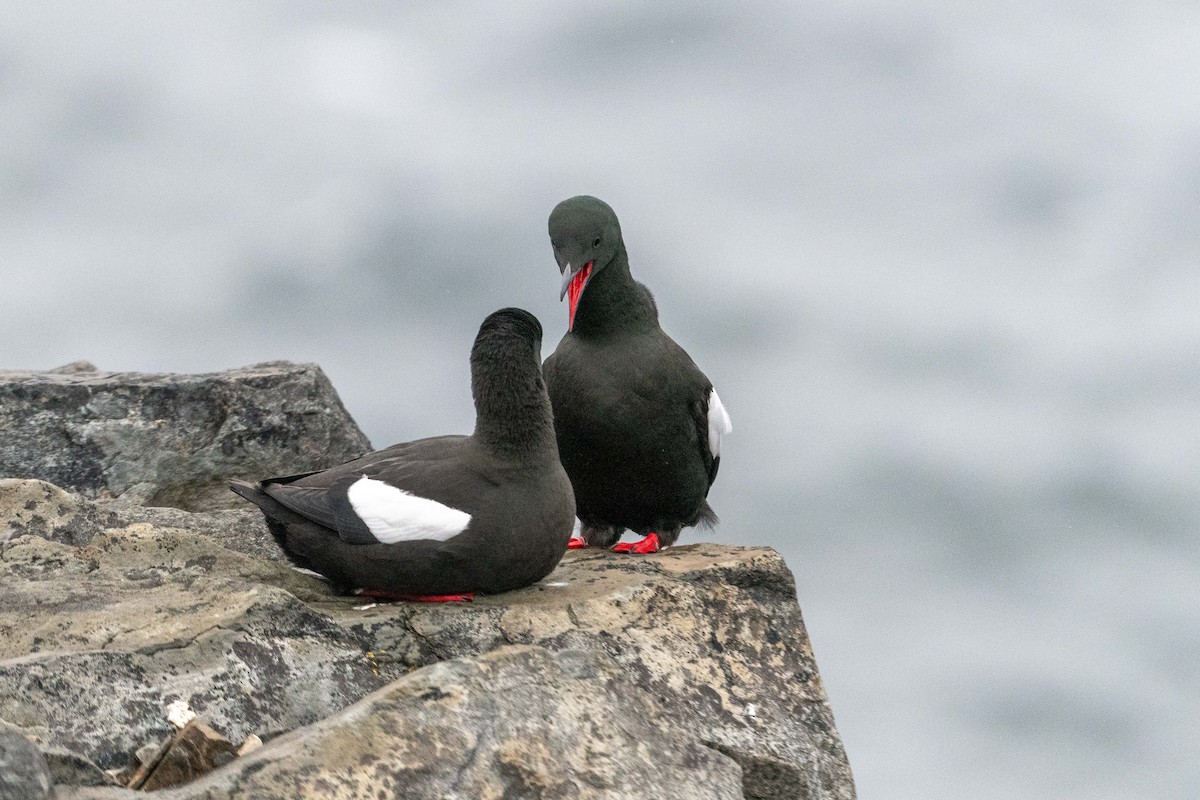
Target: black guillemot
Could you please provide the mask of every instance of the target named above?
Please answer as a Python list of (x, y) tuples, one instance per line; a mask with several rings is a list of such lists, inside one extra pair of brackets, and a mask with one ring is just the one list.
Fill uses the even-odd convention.
[(558, 459), (550, 405), (539, 364), (542, 329), (536, 318), (522, 309), (507, 308), (487, 316), (480, 328), (470, 356), (472, 390), (477, 416), (474, 434), (433, 437), (395, 445), (323, 471), (259, 482), (231, 481), (231, 489), (260, 507), (276, 540), (295, 565), (321, 573), (342, 590), (359, 589), (365, 594), (419, 600), (467, 599), (473, 593), (497, 593), (529, 585), (551, 572), (566, 551), (574, 519), (573, 489)]
[(649, 290), (632, 278), (618, 219), (608, 204), (591, 196), (577, 196), (557, 204), (549, 217), (549, 234), (562, 279), (560, 298), (569, 295), (568, 331), (542, 366), (553, 409), (560, 458), (574, 488), (582, 538), (571, 540), (571, 547), (611, 546), (627, 528), (645, 537), (641, 542), (616, 545), (619, 552), (652, 553), (675, 542), (682, 527), (715, 523), (716, 517), (706, 499), (719, 467), (721, 439), (733, 430), (727, 413), (710, 381), (681, 347), (660, 328), (656, 304)]

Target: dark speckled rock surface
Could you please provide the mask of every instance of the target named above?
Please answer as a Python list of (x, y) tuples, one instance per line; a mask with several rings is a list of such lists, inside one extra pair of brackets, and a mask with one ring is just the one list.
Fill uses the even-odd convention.
[(113, 499), (132, 504), (203, 510), (245, 507), (225, 487), (229, 477), (262, 478), (333, 466), (369, 450), (369, 442), (349, 416), (328, 379), (317, 365), (272, 362), (211, 374), (155, 374), (99, 372), (86, 363), (48, 372), (0, 372), (0, 477), (39, 478), (93, 499)]

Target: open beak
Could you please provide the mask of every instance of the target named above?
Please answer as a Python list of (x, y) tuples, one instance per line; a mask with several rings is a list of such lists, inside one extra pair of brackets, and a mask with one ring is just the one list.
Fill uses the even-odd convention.
[(563, 268), (564, 276), (560, 292), (560, 301), (569, 294), (569, 318), (568, 331), (573, 328), (574, 319), (580, 297), (592, 271), (593, 262), (589, 261), (578, 267), (572, 269), (569, 263)]

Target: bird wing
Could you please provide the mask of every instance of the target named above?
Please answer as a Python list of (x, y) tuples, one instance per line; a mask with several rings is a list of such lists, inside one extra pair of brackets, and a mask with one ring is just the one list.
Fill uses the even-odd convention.
[(732, 432), (731, 420), (713, 385), (682, 347), (664, 335), (668, 343), (666, 363), (674, 365), (679, 371), (680, 382), (683, 386), (695, 432), (695, 439), (701, 460), (708, 477), (709, 487), (714, 483), (719, 468), (721, 444), (724, 436)]
[(290, 509), (337, 532), (345, 542), (361, 544), (393, 543), (421, 539), (445, 540), (464, 531), (473, 513), (501, 481), (466, 436), (446, 436), (399, 444), (324, 471), (301, 476), (288, 483), (265, 481), (264, 491)]
[(724, 436), (732, 432), (732, 424), (729, 416), (715, 389), (710, 387), (707, 403), (706, 417), (707, 425), (707, 442), (709, 451), (714, 458), (719, 458), (721, 443)]
[(708, 486), (712, 485), (716, 478), (720, 462), (720, 439), (725, 431), (720, 422), (722, 418), (728, 419), (715, 392), (710, 387), (708, 392), (692, 402), (690, 407), (692, 422), (695, 428), (698, 451), (708, 478)]

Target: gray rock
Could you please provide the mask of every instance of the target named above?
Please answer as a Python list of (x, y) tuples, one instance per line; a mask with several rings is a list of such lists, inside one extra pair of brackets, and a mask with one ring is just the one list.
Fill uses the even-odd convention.
[(91, 498), (117, 498), (124, 503), (201, 510), (245, 507), (225, 486), (229, 477), (261, 478), (323, 468), (353, 458), (370, 449), (368, 441), (351, 419), (325, 375), (316, 365), (273, 362), (218, 373), (194, 375), (95, 372), (78, 363), (47, 373), (0, 371), (0, 477), (39, 478)]
[(381, 605), (354, 615), (346, 613), (345, 602), (327, 607), (333, 617), (366, 641), (373, 650), (414, 666), (481, 652), (513, 643), (606, 652), (623, 668), (630, 690), (641, 689), (660, 699), (670, 717), (685, 728), (699, 732), (705, 743), (733, 757), (743, 769), (746, 798), (853, 799), (853, 780), (802, 619), (791, 573), (774, 550), (700, 544), (673, 548), (651, 559), (621, 556), (604, 551), (570, 551), (553, 574), (532, 588), (463, 605)]
[(147, 523), (158, 528), (171, 528), (203, 536), (216, 542), (229, 549), (265, 560), (286, 564), (290, 563), (269, 532), (262, 512), (248, 503), (243, 502), (244, 508), (203, 512), (190, 512), (168, 507), (130, 506), (117, 503), (97, 503), (98, 510), (113, 514), (117, 524), (122, 527), (137, 523)]
[(176, 508), (131, 506), (110, 502), (93, 503), (46, 482), (32, 479), (0, 478), (0, 552), (7, 541), (27, 533), (54, 541), (77, 546), (87, 545), (95, 535), (110, 527), (126, 527), (138, 523), (146, 523), (159, 528), (169, 528), (204, 536), (229, 549), (269, 561), (288, 563), (286, 558), (269, 533), (262, 514), (255, 508), (206, 512), (187, 512)]
[(0, 552), (8, 541), (25, 534), (31, 534), (53, 541), (78, 546), (86, 545), (99, 533), (110, 527), (126, 527), (138, 523), (147, 523), (158, 528), (168, 528), (203, 536), (229, 549), (269, 561), (287, 564), (287, 559), (268, 532), (262, 513), (255, 508), (206, 512), (188, 512), (168, 507), (128, 506), (111, 502), (92, 503), (44, 481), (0, 478)]
[(100, 507), (45, 481), (8, 478), (0, 478), (0, 552), (4, 547), (6, 542), (27, 534), (65, 544), (79, 546), (86, 545), (98, 533), (106, 528), (117, 524), (118, 518), (112, 511)]
[(62, 374), (85, 373), (94, 373), (99, 371), (97, 367), (89, 361), (85, 360), (78, 360), (46, 371), (48, 372)]
[[(686, 757), (697, 763), (723, 753), (739, 766), (745, 798), (853, 799), (853, 782), (796, 601), (793, 579), (779, 555), (768, 549), (695, 544), (643, 559), (596, 551), (572, 551), (547, 579), (529, 588), (464, 604), (376, 604), (332, 594), (327, 584), (277, 564), (230, 550), (201, 532), (204, 525), (165, 525), (166, 518), (136, 523), (36, 481), (0, 485), (0, 521), (15, 519), (0, 557), (0, 719), (39, 737), (45, 750), (75, 755), (83, 773), (128, 767), (138, 749), (168, 733), (166, 705), (184, 699), (215, 728), (235, 743), (250, 733), (328, 743), (281, 753), (270, 741), (256, 765), (280, 758), (287, 766), (254, 768), (265, 775), (311, 777), (311, 787), (337, 765), (327, 760), (342, 748), (303, 730), (396, 679), (430, 674), (433, 687), (485, 668), (488, 653), (523, 644), (555, 653), (588, 652), (605, 655), (620, 673), (601, 666), (591, 690), (616, 717), (586, 709), (615, 743), (627, 711), (667, 732), (688, 731), (703, 748)], [(475, 746), (488, 731), (534, 730), (527, 718), (495, 721), (482, 708), (515, 715), (518, 709), (491, 705), (471, 689), (460, 697), (464, 710), (437, 751), (456, 774), (494, 751)], [(384, 752), (389, 786), (417, 770), (441, 775), (442, 763), (420, 748), (421, 732), (389, 721), (385, 737), (373, 726), (365, 744)], [(508, 797), (553, 797), (569, 791), (546, 777), (522, 777)], [(561, 741), (540, 738), (550, 756), (519, 755), (507, 775), (539, 776)], [(655, 748), (643, 744), (615, 761), (637, 775), (657, 758)], [(616, 782), (606, 789), (612, 797), (706, 796), (634, 790)], [(329, 721), (349, 738), (356, 711)], [(249, 796), (231, 783), (200, 797)], [(258, 796), (320, 796), (306, 783), (293, 795), (262, 790)], [(584, 751), (573, 750), (571, 759), (579, 770), (592, 763)], [(537, 719), (551, 708), (522, 695)], [(55, 521), (35, 524), (29, 516), (40, 509)], [(455, 758), (468, 750), (475, 754), (465, 766)]]
[(37, 747), (25, 736), (16, 732), (0, 729), (0, 800), (43, 800), (51, 795), (51, 781), (48, 765)]
[(185, 699), (213, 725), (238, 742), (251, 732), (268, 737), (323, 719), (379, 687), (405, 670), (380, 668), (369, 659), (355, 636), (303, 601), (328, 598), (323, 582), (277, 564), (247, 557), (187, 531), (140, 523), (96, 533), (84, 547), (74, 547), (27, 531), (8, 539), (0, 556), (0, 719), (75, 757), (83, 772), (127, 767), (138, 748), (171, 732), (165, 710), (172, 701)]
[[(646, 693), (627, 691), (622, 672), (604, 654), (573, 651), (551, 653), (541, 648), (505, 647), (480, 657), (451, 660), (403, 677), (330, 719), (288, 735), (190, 785), (156, 793), (165, 800), (233, 800), (237, 798), (315, 798), (403, 797), (407, 800), (440, 800), (444, 798), (690, 798), (708, 800), (742, 798), (740, 770), (732, 760), (700, 744), (694, 734), (671, 723), (659, 704)], [(73, 793), (74, 798), (134, 796), (132, 792)]]

